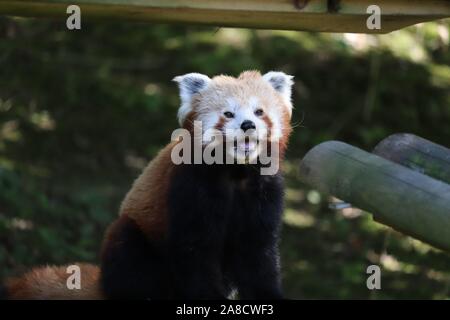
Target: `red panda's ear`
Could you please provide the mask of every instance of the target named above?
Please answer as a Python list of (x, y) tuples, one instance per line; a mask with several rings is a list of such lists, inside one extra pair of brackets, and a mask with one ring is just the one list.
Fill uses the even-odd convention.
[(293, 83), (293, 76), (285, 74), (286, 73), (280, 72), (271, 71), (263, 75), (263, 79), (269, 83), (283, 98), (286, 102), (290, 108), (292, 108), (291, 101), (292, 87)]
[(192, 97), (196, 94), (207, 88), (211, 80), (208, 76), (202, 74), (196, 73), (190, 73), (185, 75), (174, 77), (173, 81), (177, 82), (179, 87), (180, 93), (181, 105), (178, 112), (178, 119), (181, 127), (186, 117), (192, 110)]

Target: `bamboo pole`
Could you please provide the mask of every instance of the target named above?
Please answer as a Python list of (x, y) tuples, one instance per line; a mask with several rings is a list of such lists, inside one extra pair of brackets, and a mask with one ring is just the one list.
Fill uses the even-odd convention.
[(374, 219), (393, 228), (444, 250), (450, 251), (450, 185), (437, 180), (342, 142), (331, 141), (322, 143), (308, 152), (302, 161), (300, 167), (300, 177), (302, 181), (324, 193), (333, 195), (374, 215)]
[[(173, 23), (200, 24), (219, 26), (242, 27), (270, 29), (305, 30), (312, 31), (337, 32), (385, 33), (418, 23), (450, 17), (450, 1), (444, 0), (337, 0), (173, 0), (21, 0), (0, 0), (0, 14), (20, 16), (67, 17), (66, 9), (68, 5), (75, 4), (80, 6), (83, 17), (92, 18), (104, 18)], [(371, 5), (378, 5), (381, 10), (381, 29), (368, 29), (366, 23), (369, 16), (366, 9)]]
[(450, 149), (414, 135), (410, 134), (394, 134), (381, 141), (375, 148), (373, 153), (384, 158), (402, 165), (414, 170), (421, 172), (434, 178), (450, 184)]

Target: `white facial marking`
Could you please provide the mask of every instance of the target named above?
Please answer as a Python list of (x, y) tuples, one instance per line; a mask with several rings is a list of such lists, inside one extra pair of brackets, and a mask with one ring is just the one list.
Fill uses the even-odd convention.
[(248, 104), (249, 108), (253, 110), (254, 110), (258, 107), (259, 103), (259, 99), (257, 97), (253, 96), (252, 95), (249, 99)]
[(235, 112), (238, 109), (239, 105), (238, 101), (235, 99), (231, 97), (230, 97), (226, 99), (226, 103), (228, 108), (227, 107), (227, 111)]

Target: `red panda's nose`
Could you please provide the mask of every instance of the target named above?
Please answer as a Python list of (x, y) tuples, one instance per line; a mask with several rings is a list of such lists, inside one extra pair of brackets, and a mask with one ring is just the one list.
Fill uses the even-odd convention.
[(243, 121), (241, 125), (241, 129), (245, 132), (248, 130), (252, 129), (256, 129), (255, 123), (254, 122), (249, 120), (244, 120), (246, 121)]

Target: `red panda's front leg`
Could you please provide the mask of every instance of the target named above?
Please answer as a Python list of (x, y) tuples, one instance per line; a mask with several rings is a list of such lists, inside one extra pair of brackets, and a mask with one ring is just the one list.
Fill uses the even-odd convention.
[(209, 184), (197, 171), (194, 165), (186, 165), (179, 168), (173, 178), (169, 195), (169, 227), (168, 242), (170, 267), (174, 297), (182, 299), (225, 299), (229, 293), (223, 280), (222, 269), (223, 248), (225, 239), (227, 208), (229, 201), (224, 193), (216, 186)]
[(253, 299), (274, 300), (283, 299), (280, 280), (280, 274), (278, 256), (278, 250), (275, 243), (267, 246), (261, 247), (244, 245), (245, 248), (238, 250), (239, 257), (234, 260), (233, 278), (237, 287), (240, 299), (248, 300)]
[(278, 245), (281, 217), (283, 210), (283, 181), (280, 175), (267, 177), (253, 176), (248, 183), (246, 193), (240, 193), (236, 200), (232, 225), (240, 226), (230, 230), (232, 242), (227, 251), (227, 261), (230, 277), (237, 288), (240, 299), (282, 299)]
[(200, 245), (191, 246), (188, 243), (194, 243), (187, 240), (189, 242), (181, 245), (177, 240), (172, 239), (171, 256), (170, 261), (173, 295), (174, 299), (187, 299), (189, 300), (202, 299), (212, 300), (225, 299), (229, 293), (223, 283), (220, 262), (220, 258), (216, 249), (212, 246), (198, 246)]

